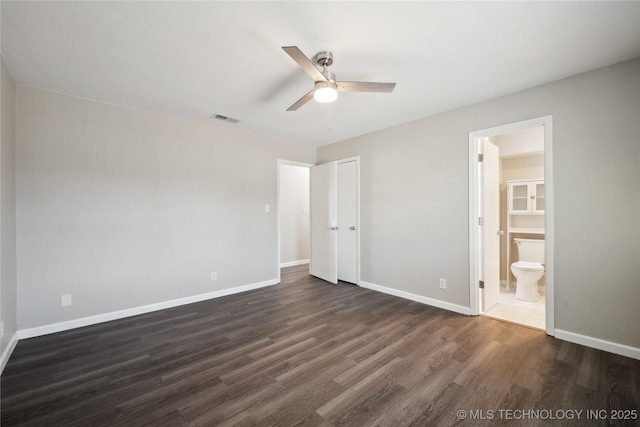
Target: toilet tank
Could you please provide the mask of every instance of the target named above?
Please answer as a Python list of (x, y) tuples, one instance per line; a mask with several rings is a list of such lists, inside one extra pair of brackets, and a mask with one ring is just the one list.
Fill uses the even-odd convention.
[(541, 264), (545, 264), (545, 240), (541, 239), (536, 239), (514, 238), (515, 243), (516, 242), (518, 250), (518, 260), (521, 261), (537, 262)]

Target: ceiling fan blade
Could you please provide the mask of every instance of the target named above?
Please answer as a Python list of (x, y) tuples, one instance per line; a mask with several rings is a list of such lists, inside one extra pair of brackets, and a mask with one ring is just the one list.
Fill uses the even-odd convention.
[(397, 83), (388, 83), (366, 82), (336, 82), (338, 92), (382, 92), (389, 93), (393, 91)]
[(306, 57), (302, 51), (296, 46), (286, 46), (281, 48), (314, 80), (315, 81), (328, 81), (325, 77), (317, 67), (313, 63), (310, 59)]
[(312, 99), (314, 95), (314, 90), (311, 90), (286, 110), (287, 111), (295, 111), (302, 106)]

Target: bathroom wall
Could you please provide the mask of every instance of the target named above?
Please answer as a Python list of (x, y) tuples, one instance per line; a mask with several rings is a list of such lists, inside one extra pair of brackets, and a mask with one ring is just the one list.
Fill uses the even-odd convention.
[(513, 157), (523, 155), (530, 155), (535, 153), (540, 154), (544, 151), (544, 126), (536, 126), (529, 128), (520, 130), (499, 135), (494, 136), (490, 138), (491, 142), (499, 147), (500, 157)]
[(504, 158), (502, 160), (502, 177), (503, 183), (506, 189), (506, 182), (511, 180), (532, 179), (544, 179), (544, 154), (537, 154), (535, 155), (524, 155), (516, 157)]
[(280, 258), (281, 266), (288, 266), (308, 263), (310, 255), (310, 236), (309, 211), (310, 189), (309, 185), (310, 173), (309, 167), (281, 164), (279, 174), (279, 204), (280, 226), (280, 243), (281, 251)]

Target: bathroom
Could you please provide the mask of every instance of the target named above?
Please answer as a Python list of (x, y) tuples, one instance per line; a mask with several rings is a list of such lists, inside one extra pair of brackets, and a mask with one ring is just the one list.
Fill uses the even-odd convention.
[(544, 201), (544, 126), (538, 126), (491, 137), (490, 141), (499, 148), (500, 215), (500, 292), (498, 302), (486, 311), (484, 315), (545, 330), (545, 288), (544, 265), (545, 234)]

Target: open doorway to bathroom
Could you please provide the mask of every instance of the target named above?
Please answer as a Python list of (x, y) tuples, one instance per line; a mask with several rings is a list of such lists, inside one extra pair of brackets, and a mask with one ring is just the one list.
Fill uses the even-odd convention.
[(500, 282), (498, 299), (489, 307), (485, 297), (484, 304), (484, 315), (545, 330), (544, 223), (545, 203), (544, 164), (544, 126), (533, 127), (493, 136), (488, 138), (488, 142), (493, 144), (498, 148), (499, 214), (499, 268)]
[(551, 216), (552, 211), (551, 154), (551, 117), (541, 118), (471, 133), (470, 186), (470, 246), (471, 308), (472, 314), (480, 314), (544, 330), (553, 336), (553, 234)]

